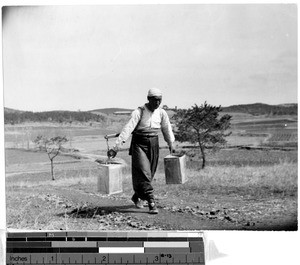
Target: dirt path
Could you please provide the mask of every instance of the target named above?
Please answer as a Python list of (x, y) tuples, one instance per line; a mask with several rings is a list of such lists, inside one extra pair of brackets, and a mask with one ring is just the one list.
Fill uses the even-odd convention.
[[(225, 208), (221, 209), (216, 202), (214, 204), (215, 208), (211, 208), (211, 198), (202, 201), (203, 208), (199, 209), (187, 206), (183, 207), (174, 204), (166, 203), (162, 198), (157, 200), (159, 211), (159, 215), (152, 215), (148, 213), (148, 208), (140, 209), (136, 209), (131, 201), (129, 196), (123, 193), (109, 196), (92, 193), (66, 187), (47, 187), (42, 190), (33, 189), (26, 189), (26, 194), (16, 190), (16, 194), (22, 194), (23, 199), (16, 201), (13, 193), (8, 201), (15, 204), (8, 206), (26, 210), (26, 214), (35, 217), (26, 226), (31, 228), (46, 229), (54, 229), (99, 230), (103, 229), (108, 230), (178, 230), (296, 230), (297, 218), (298, 217), (287, 213), (293, 211), (286, 209), (286, 214), (277, 215), (275, 214), (271, 215), (266, 212), (258, 214), (243, 202), (241, 201), (239, 211), (235, 209)], [(8, 227), (16, 227), (16, 216), (10, 215), (12, 219), (8, 221)], [(268, 203), (276, 203), (274, 202), (261, 202), (261, 206), (268, 207)], [(227, 198), (229, 206), (233, 204), (229, 197)], [(210, 211), (203, 211), (204, 208), (211, 209)], [(240, 204), (238, 203), (230, 207), (236, 207)], [(227, 199), (223, 197), (223, 202)], [(28, 206), (28, 210), (24, 209)]]
[[(106, 223), (106, 229), (152, 229), (175, 230), (213, 230), (236, 229), (243, 229), (243, 225), (225, 220), (214, 218), (204, 217), (200, 215), (178, 210), (175, 211), (165, 205), (162, 200), (158, 200), (159, 215), (153, 215), (149, 214), (146, 205), (144, 209), (137, 209), (130, 200), (130, 198), (121, 194), (108, 196), (95, 194), (89, 194), (79, 191), (75, 193), (72, 190), (59, 188), (54, 191), (53, 189), (46, 189), (44, 193), (49, 194), (49, 198), (57, 196), (61, 202), (61, 209), (56, 215), (60, 217), (67, 215), (69, 219), (77, 220), (77, 224), (81, 221), (100, 222)], [(57, 203), (55, 198), (53, 202)]]

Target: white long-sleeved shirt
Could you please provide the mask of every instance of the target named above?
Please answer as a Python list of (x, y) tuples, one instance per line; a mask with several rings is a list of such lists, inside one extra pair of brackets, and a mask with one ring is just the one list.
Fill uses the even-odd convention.
[(153, 112), (149, 110), (145, 104), (142, 111), (140, 108), (138, 108), (132, 112), (131, 117), (127, 124), (123, 128), (120, 134), (115, 143), (115, 148), (119, 149), (121, 145), (127, 141), (131, 134), (135, 129), (140, 132), (149, 132), (147, 133), (162, 131), (164, 139), (170, 147), (175, 140), (175, 139), (169, 119), (168, 115), (164, 109), (160, 108), (154, 110)]

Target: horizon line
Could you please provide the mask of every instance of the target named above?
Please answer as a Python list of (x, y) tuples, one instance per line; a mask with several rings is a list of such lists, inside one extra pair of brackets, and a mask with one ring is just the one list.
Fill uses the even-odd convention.
[[(57, 111), (61, 111), (80, 112), (88, 112), (100, 110), (115, 109), (134, 110), (135, 108), (116, 107), (106, 107), (94, 109), (84, 110), (80, 109), (80, 108), (76, 110), (56, 109), (48, 110), (34, 110), (36, 111), (30, 110), (18, 109), (4, 106), (4, 110), (7, 109), (23, 112), (42, 112)], [(261, 104), (271, 106), (291, 105), (297, 105), (298, 103), (299, 102), (293, 103), (287, 103), (273, 104), (269, 104), (260, 102), (257, 102), (253, 103), (236, 104), (232, 105), (226, 106), (219, 105), (223, 108), (234, 107), (232, 106), (250, 105)], [(178, 108), (178, 106), (174, 106), (176, 107), (168, 107), (168, 109), (186, 109), (184, 108)], [(193, 107), (196, 103), (193, 105), (192, 105)], [(201, 104), (202, 105), (197, 105), (199, 106), (203, 105)]]

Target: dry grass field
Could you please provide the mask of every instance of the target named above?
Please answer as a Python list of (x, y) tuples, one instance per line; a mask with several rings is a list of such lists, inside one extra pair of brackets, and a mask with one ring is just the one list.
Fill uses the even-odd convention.
[[(123, 192), (112, 195), (101, 194), (97, 190), (97, 180), (99, 176), (99, 165), (92, 159), (77, 158), (76, 154), (91, 154), (95, 157), (105, 157), (107, 144), (103, 137), (107, 133), (117, 132), (121, 126), (109, 128), (95, 124), (80, 125), (71, 127), (48, 124), (29, 124), (21, 126), (5, 126), (5, 135), (7, 228), (80, 230), (109, 229), (158, 229), (249, 230), (297, 230), (297, 198), (298, 194), (297, 177), (297, 122), (295, 117), (284, 117), (280, 119), (273, 119), (266, 117), (254, 117), (240, 114), (235, 116), (227, 147), (214, 154), (208, 154), (206, 169), (200, 170), (199, 156), (187, 157), (187, 183), (176, 185), (167, 185), (165, 181), (163, 159), (168, 153), (162, 140), (158, 170), (153, 183), (158, 203), (160, 214), (156, 216), (148, 215), (147, 209), (141, 210), (135, 209), (130, 199), (132, 192), (130, 170), (131, 161), (126, 148), (117, 155), (127, 163), (123, 171)], [(66, 135), (70, 140), (64, 147), (76, 150), (71, 154), (58, 156), (55, 160), (55, 182), (50, 179), (50, 163), (46, 153), (34, 151), (32, 141), (38, 134), (53, 135)], [(184, 144), (177, 144), (177, 150), (183, 149)]]

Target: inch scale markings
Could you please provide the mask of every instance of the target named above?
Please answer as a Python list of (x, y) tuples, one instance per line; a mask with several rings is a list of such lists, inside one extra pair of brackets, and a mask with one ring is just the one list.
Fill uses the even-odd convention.
[(38, 265), (53, 264), (79, 264), (77, 265), (100, 264), (106, 265), (115, 264), (126, 264), (130, 265), (141, 264), (176, 264), (205, 265), (205, 259), (203, 233), (199, 232), (121, 232), (74, 232), (70, 232), (26, 233), (7, 233), (7, 248), (6, 265), (23, 264), (34, 264)]
[[(47, 253), (33, 254), (16, 253), (12, 254), (7, 254), (7, 264), (200, 264), (204, 264), (204, 253), (196, 253), (192, 255), (186, 254), (182, 255), (172, 254), (146, 254), (141, 257), (137, 257), (138, 254), (132, 254), (132, 256), (128, 256), (124, 261), (124, 254), (106, 254), (106, 256), (95, 254), (80, 254), (69, 253), (63, 254), (53, 254), (52, 253), (50, 257)], [(103, 259), (105, 257), (109, 257), (109, 260)]]

